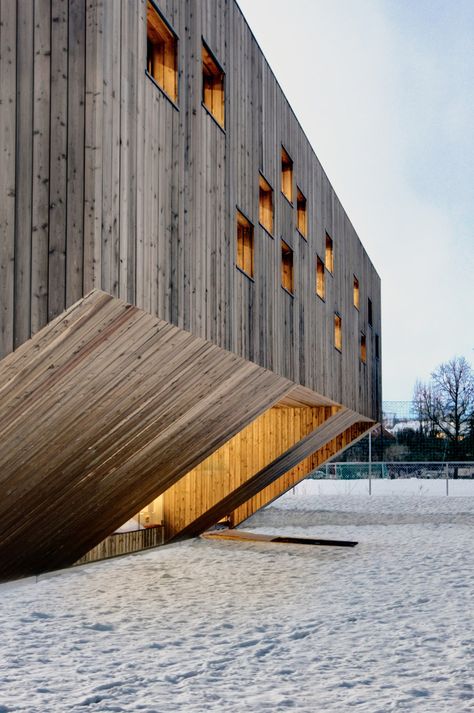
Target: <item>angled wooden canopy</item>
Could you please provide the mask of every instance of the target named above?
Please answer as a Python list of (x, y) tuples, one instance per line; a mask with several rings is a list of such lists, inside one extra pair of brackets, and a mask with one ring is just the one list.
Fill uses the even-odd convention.
[(0, 363), (0, 413), (1, 435), (0, 462), (0, 579), (24, 575), (71, 564), (77, 559), (293, 388), (292, 382), (102, 292), (94, 290)]
[[(170, 491), (165, 492), (165, 532), (168, 539), (173, 540), (200, 534), (230, 513), (234, 513), (235, 525), (253, 513), (240, 509), (245, 503), (252, 502), (251, 509), (256, 505), (252, 501), (260, 491), (270, 488), (288, 473), (295, 472), (294, 478), (302, 479), (314, 468), (312, 456), (316, 455), (316, 461), (324, 455), (326, 460), (347, 446), (353, 439), (362, 435), (371, 424), (367, 422), (361, 423), (361, 416), (346, 408), (340, 408), (336, 413), (326, 418), (322, 417), (319, 425), (265, 466), (241, 482), (231, 476), (226, 494), (209, 506), (199, 508), (200, 500), (192, 502), (193, 490), (185, 478), (176, 483), (171, 490), (174, 502), (183, 498), (183, 487), (187, 492), (187, 499), (191, 499), (187, 512), (187, 522), (177, 527), (174, 520), (179, 512), (176, 507), (166, 507), (166, 502), (170, 495)], [(281, 486), (266, 492), (273, 493), (273, 498), (268, 495), (267, 502), (284, 492), (282, 485), (287, 481), (281, 480)], [(296, 468), (304, 459), (309, 459), (305, 467), (301, 469)]]

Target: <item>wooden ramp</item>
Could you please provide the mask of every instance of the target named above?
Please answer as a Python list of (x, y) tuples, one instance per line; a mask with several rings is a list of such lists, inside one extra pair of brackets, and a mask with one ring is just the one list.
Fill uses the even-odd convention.
[(295, 537), (287, 536), (278, 536), (259, 534), (233, 529), (223, 529), (207, 531), (200, 536), (205, 539), (225, 540), (266, 542), (292, 544), (312, 545), (319, 546), (330, 546), (353, 547), (359, 544), (355, 541), (351, 541), (328, 539)]
[(281, 377), (105, 293), (94, 290), (0, 362), (0, 580), (71, 565), (142, 508), (293, 388), (295, 384)]

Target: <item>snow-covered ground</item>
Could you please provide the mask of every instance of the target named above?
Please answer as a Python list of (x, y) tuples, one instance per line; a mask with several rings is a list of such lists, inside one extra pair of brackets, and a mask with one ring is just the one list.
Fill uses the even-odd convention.
[(195, 540), (135, 555), (0, 586), (0, 711), (51, 713), (73, 711), (141, 711), (159, 713), (250, 712), (295, 710), (304, 713), (418, 711), (461, 713), (474, 710), (474, 550), (473, 545), (474, 483), (463, 483), (472, 493), (457, 497), (418, 495), (387, 494), (371, 497), (346, 488), (351, 484), (306, 482), (246, 523), (245, 530), (356, 539), (360, 545), (352, 549), (264, 543)]

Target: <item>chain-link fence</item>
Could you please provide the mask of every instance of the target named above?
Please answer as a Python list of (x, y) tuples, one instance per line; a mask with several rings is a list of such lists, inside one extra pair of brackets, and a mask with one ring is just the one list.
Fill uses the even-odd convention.
[[(331, 462), (310, 474), (309, 479), (326, 482), (335, 481), (364, 481), (364, 486), (360, 493), (366, 492), (370, 494), (389, 494), (387, 486), (381, 487), (383, 481), (387, 484), (391, 481), (403, 481), (411, 487), (399, 489), (400, 493), (444, 495), (474, 495), (474, 462), (430, 462), (426, 461), (412, 462)], [(467, 484), (463, 488), (462, 483)]]
[(456, 442), (446, 436), (441, 432), (429, 432), (418, 418), (415, 406), (412, 401), (384, 401), (382, 423), (372, 431), (370, 447), (368, 436), (346, 450), (339, 460), (346, 462), (367, 462), (371, 460), (375, 462), (410, 462), (414, 463), (428, 461), (434, 462), (459, 461), (474, 461), (474, 423), (472, 429), (466, 431), (460, 439)]

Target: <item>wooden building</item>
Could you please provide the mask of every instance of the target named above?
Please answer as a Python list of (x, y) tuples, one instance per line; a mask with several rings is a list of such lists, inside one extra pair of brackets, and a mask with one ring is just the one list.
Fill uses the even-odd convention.
[(128, 518), (162, 494), (162, 515), (168, 539), (196, 533), (225, 517), (236, 525), (363, 434), (379, 419), (381, 399), (380, 326), (380, 280), (375, 270), (235, 1), (225, 0), (0, 0), (0, 487), (0, 578), (12, 577), (73, 563)]

